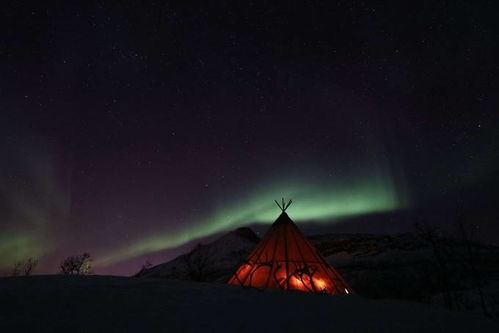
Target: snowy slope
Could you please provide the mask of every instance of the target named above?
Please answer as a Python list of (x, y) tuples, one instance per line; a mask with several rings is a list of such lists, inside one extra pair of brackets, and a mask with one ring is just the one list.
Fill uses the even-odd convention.
[[(435, 257), (431, 246), (413, 234), (386, 235), (350, 234), (329, 234), (309, 237), (329, 263), (339, 271), (350, 285), (361, 295), (372, 298), (397, 299), (427, 303), (442, 304), (442, 284), (439, 280), (438, 270), (435, 264)], [(225, 283), (241, 262), (257, 244), (258, 240), (248, 227), (228, 233), (214, 242), (196, 248), (192, 251), (173, 260), (142, 272), (139, 276), (218, 282)], [(456, 303), (454, 309), (481, 312), (481, 306), (474, 289), (465, 258), (465, 251), (461, 242), (451, 239), (444, 239), (442, 249), (448, 252), (448, 264), (453, 280), (449, 281)], [(474, 250), (480, 258), (479, 268), (481, 273), (488, 306), (493, 313), (499, 315), (499, 253), (498, 247), (476, 244)]]
[(220, 284), (197, 283), (185, 281), (98, 276), (34, 276), (28, 277), (0, 278), (0, 332), (194, 332), (402, 332), (499, 332), (498, 324), (484, 317), (463, 313), (446, 311), (440, 308), (408, 303), (375, 301), (352, 295), (338, 296), (325, 296), (274, 291), (258, 291)]
[(213, 242), (203, 245), (199, 245), (190, 252), (182, 255), (168, 262), (143, 270), (137, 274), (137, 277), (153, 277), (208, 281), (225, 281), (227, 277), (249, 254), (259, 241), (258, 237), (250, 228), (239, 228), (224, 235)]

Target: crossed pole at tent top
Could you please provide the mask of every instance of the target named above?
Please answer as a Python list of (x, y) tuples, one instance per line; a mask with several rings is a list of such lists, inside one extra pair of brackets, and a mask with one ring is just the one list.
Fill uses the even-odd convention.
[(290, 201), (286, 204), (285, 203), (284, 198), (282, 198), (281, 204), (276, 200), (274, 200), (277, 205), (281, 210), (282, 212), (286, 212), (284, 211), (289, 207), (292, 202), (292, 200), (288, 200)]

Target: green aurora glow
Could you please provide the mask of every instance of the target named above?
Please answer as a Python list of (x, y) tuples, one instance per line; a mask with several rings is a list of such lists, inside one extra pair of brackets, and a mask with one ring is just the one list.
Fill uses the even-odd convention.
[(22, 233), (10, 233), (0, 236), (0, 256), (5, 259), (0, 262), (0, 270), (8, 269), (12, 268), (14, 263), (16, 262), (25, 260), (30, 257), (36, 259), (43, 255), (47, 247), (43, 240), (35, 233), (32, 234), (24, 232)]
[(198, 238), (229, 230), (256, 222), (263, 223), (272, 223), (278, 215), (278, 210), (272, 200), (284, 197), (293, 199), (293, 203), (288, 211), (294, 220), (306, 222), (313, 221), (319, 223), (329, 223), (344, 218), (379, 212), (391, 211), (406, 208), (409, 203), (404, 189), (398, 188), (391, 177), (386, 172), (378, 172), (368, 177), (350, 179), (341, 183), (323, 180), (314, 182), (300, 181), (291, 182), (284, 180), (276, 183), (270, 187), (254, 185), (250, 195), (238, 196), (238, 200), (228, 200), (219, 204), (210, 215), (198, 219), (199, 222), (186, 227), (182, 230), (175, 232), (165, 232), (138, 241), (130, 246), (100, 256), (96, 264), (104, 266), (144, 254), (176, 247)]
[[(120, 247), (104, 248), (95, 257), (96, 266), (107, 266), (148, 253), (174, 248), (194, 240), (254, 223), (272, 223), (279, 212), (273, 201), (282, 197), (294, 200), (288, 211), (294, 220), (302, 222), (333, 223), (342, 219), (367, 214), (397, 210), (407, 208), (410, 204), (403, 176), (380, 154), (373, 154), (348, 164), (340, 159), (329, 164), (322, 161), (308, 161), (308, 166), (281, 162), (287, 169), (276, 174), (267, 174), (261, 178), (245, 175), (247, 183), (227, 186), (224, 193), (214, 193), (202, 199), (201, 215), (195, 216), (187, 211), (185, 216), (171, 216), (167, 228), (151, 235), (141, 236)], [(32, 257), (41, 258), (64, 245), (65, 240), (57, 238), (70, 214), (71, 193), (68, 179), (59, 179), (53, 152), (37, 148), (38, 154), (20, 154), (12, 157), (26, 173), (28, 188), (18, 188), (15, 183), (4, 182), (0, 189), (11, 212), (8, 223), (0, 236), (0, 270), (10, 270), (14, 262)], [(271, 166), (267, 165), (259, 170), (269, 170)], [(180, 220), (188, 221), (188, 223), (173, 223)], [(331, 175), (327, 170), (336, 170)]]
[(10, 151), (6, 158), (12, 163), (11, 169), (24, 171), (22, 178), (24, 186), (19, 186), (14, 177), (5, 177), (0, 184), (0, 196), (8, 214), (2, 216), (4, 225), (0, 233), (0, 271), (7, 272), (13, 268), (14, 263), (30, 258), (39, 259), (55, 249), (55, 245), (48, 236), (52, 231), (53, 225), (58, 221), (63, 221), (68, 217), (70, 197), (68, 189), (64, 184), (65, 179), (59, 180), (59, 171), (56, 166), (55, 159), (55, 153), (51, 151), (50, 145), (33, 143), (18, 142), (17, 149)]

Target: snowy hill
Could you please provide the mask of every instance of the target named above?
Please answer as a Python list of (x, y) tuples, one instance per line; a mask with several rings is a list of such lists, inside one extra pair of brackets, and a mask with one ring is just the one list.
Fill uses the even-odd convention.
[[(339, 271), (350, 285), (361, 295), (372, 298), (395, 299), (445, 305), (449, 308), (480, 313), (482, 309), (473, 284), (474, 280), (471, 274), (465, 244), (455, 239), (438, 239), (438, 250), (445, 261), (444, 273), (435, 258), (435, 248), (416, 235), (407, 233), (398, 235), (336, 234), (317, 235), (309, 237), (329, 263)], [(190, 252), (171, 261), (142, 271), (137, 276), (216, 282), (225, 282), (258, 242), (258, 238), (249, 228), (242, 228), (227, 234), (212, 243), (198, 246)], [(486, 305), (494, 315), (499, 315), (499, 248), (476, 243), (473, 247), (473, 252), (476, 258), (476, 264), (486, 297)], [(452, 304), (444, 304), (444, 295), (453, 298)], [(449, 276), (446, 281), (442, 281), (442, 276), (447, 272)], [(445, 295), (443, 285), (449, 285)]]
[[(439, 293), (440, 266), (436, 258), (436, 250), (445, 262), (445, 267), (450, 276), (448, 282), (455, 292), (462, 295), (455, 295), (463, 298), (472, 286), (467, 249), (462, 241), (454, 239), (439, 239), (436, 249), (416, 235), (407, 233), (398, 235), (324, 235), (311, 237), (317, 247), (324, 255), (329, 263), (339, 270), (358, 292), (366, 296), (376, 298), (394, 298), (421, 301), (429, 301)], [(499, 297), (499, 248), (478, 243), (473, 243), (472, 249), (476, 267), (480, 273), (482, 282), (489, 293), (492, 301)], [(499, 304), (490, 304), (496, 308)]]
[(240, 262), (246, 258), (251, 250), (255, 247), (259, 240), (258, 236), (249, 228), (239, 228), (222, 236), (213, 242), (205, 245), (200, 244), (190, 252), (182, 255), (168, 262), (143, 270), (135, 276), (140, 277), (171, 278), (177, 279), (201, 281), (218, 281), (222, 282), (227, 280), (228, 276)]
[(484, 317), (466, 313), (452, 312), (436, 307), (415, 304), (369, 300), (356, 295), (338, 296), (333, 297), (300, 293), (273, 291), (260, 291), (221, 284), (214, 284), (158, 279), (144, 279), (102, 276), (40, 276), (0, 278), (0, 332), (202, 332), (359, 332), (468, 332), (478, 330), (482, 332), (499, 332), (499, 324)]

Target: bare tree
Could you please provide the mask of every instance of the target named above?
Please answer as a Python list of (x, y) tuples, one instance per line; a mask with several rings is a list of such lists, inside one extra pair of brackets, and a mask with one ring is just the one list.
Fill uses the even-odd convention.
[(154, 265), (148, 260), (146, 260), (144, 264), (142, 266), (140, 270), (135, 274), (134, 273), (134, 277), (139, 277), (146, 271), (152, 267)]
[(428, 223), (415, 223), (415, 228), (421, 239), (428, 243), (432, 250), (435, 261), (435, 265), (439, 287), (442, 291), (444, 296), (444, 301), (449, 309), (455, 309), (455, 295), (452, 288), (453, 284), (451, 271), (448, 262), (449, 257), (444, 244), (440, 229)]
[(142, 269), (148, 269), (152, 267), (153, 265), (149, 260), (145, 260), (147, 261), (143, 264)]
[(16, 263), (15, 261), (11, 274), (11, 276), (17, 276), (21, 275), (22, 267), (22, 262), (18, 261)]
[(24, 264), (24, 275), (27, 276), (31, 275), (38, 263), (38, 260), (34, 259), (30, 257), (30, 258), (27, 259)]
[(19, 276), (21, 275), (28, 276), (32, 274), (34, 270), (38, 263), (38, 260), (34, 259), (31, 257), (23, 261), (19, 261), (15, 262), (12, 271), (11, 275), (14, 276)]
[(89, 253), (85, 253), (75, 256), (69, 256), (61, 263), (60, 267), (63, 274), (68, 275), (85, 275), (92, 274), (91, 270), (92, 264), (92, 260)]
[(186, 265), (188, 277), (195, 281), (206, 281), (208, 277), (208, 272), (209, 268), (212, 263), (212, 257), (213, 253), (210, 247), (199, 243), (195, 248), (185, 255), (183, 259)]
[(465, 248), (464, 262), (465, 262), (469, 270), (472, 281), (480, 300), (483, 315), (490, 317), (491, 316), (486, 303), (483, 288), (483, 280), (478, 266), (480, 262), (480, 255), (476, 250), (476, 246), (475, 237), (476, 239), (475, 230), (468, 224), (466, 224), (463, 214), (459, 214), (455, 223), (458, 238), (462, 241)]

